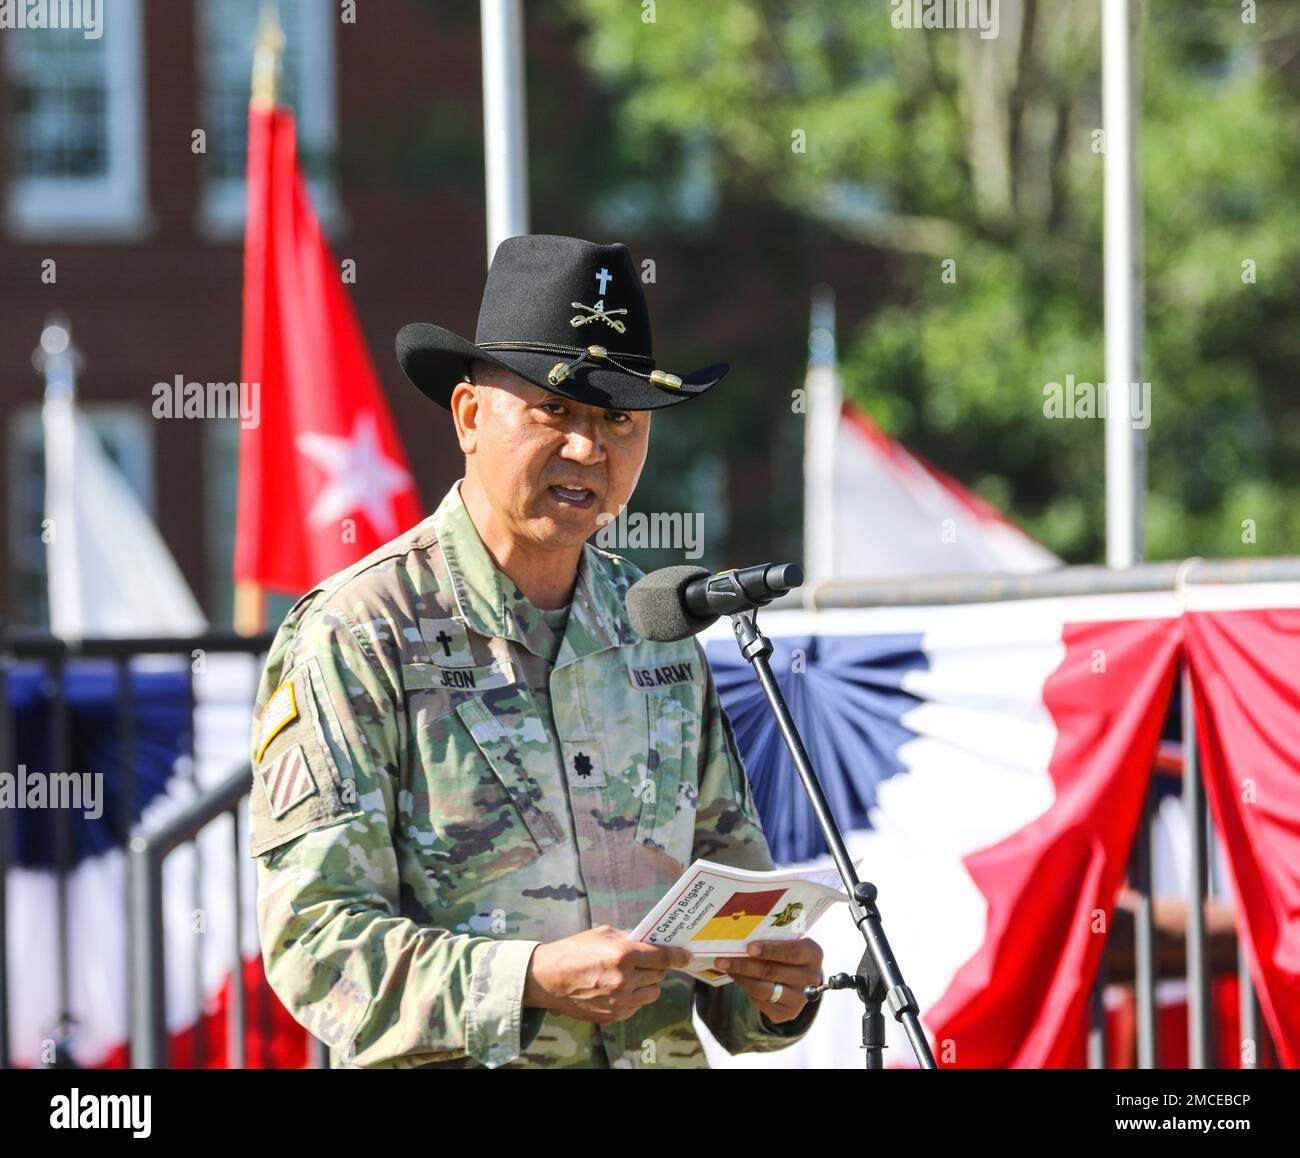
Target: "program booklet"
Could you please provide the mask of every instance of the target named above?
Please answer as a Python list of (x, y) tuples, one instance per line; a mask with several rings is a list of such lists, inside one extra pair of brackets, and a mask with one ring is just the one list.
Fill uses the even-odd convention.
[(793, 940), (804, 936), (832, 904), (849, 902), (836, 866), (818, 869), (754, 871), (697, 859), (629, 935), (629, 940), (687, 948), (697, 959), (681, 970), (712, 986), (725, 985), (734, 979), (712, 968), (714, 957), (746, 957), (746, 945), (755, 940)]

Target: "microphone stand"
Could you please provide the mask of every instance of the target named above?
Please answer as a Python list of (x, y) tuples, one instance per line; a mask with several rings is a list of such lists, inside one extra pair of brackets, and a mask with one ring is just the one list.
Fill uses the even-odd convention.
[(805, 987), (806, 1000), (818, 1002), (826, 989), (854, 988), (865, 1008), (862, 1020), (862, 1037), (867, 1069), (884, 1069), (885, 1028), (882, 1005), (887, 1003), (892, 1014), (904, 1027), (921, 1069), (936, 1069), (934, 1057), (919, 1022), (917, 1001), (905, 982), (888, 943), (876, 905), (877, 889), (873, 884), (859, 880), (781, 692), (768, 663), (774, 647), (756, 624), (756, 607), (729, 614), (741, 653), (752, 664), (775, 717), (830, 851), (846, 887), (853, 918), (867, 945), (854, 975), (837, 973), (824, 983)]

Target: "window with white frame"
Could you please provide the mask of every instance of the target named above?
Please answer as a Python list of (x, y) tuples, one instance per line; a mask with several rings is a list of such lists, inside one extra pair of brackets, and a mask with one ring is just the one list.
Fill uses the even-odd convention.
[(9, 138), (9, 182), (6, 201), (6, 229), (18, 237), (98, 235), (136, 237), (148, 228), (150, 218), (146, 201), (142, 32), (139, 0), (117, 0), (103, 7), (94, 34), (86, 27), (8, 27), (3, 34), (10, 107)]
[[(197, 51), (203, 89), (201, 107), (207, 139), (198, 227), (208, 236), (226, 238), (243, 233), (246, 205), (247, 127), (253, 55), (262, 0), (200, 0)], [(307, 178), (312, 204), (325, 229), (331, 232), (341, 226), (343, 218), (328, 165), (335, 140), (334, 27), (339, 18), (337, 5), (330, 0), (278, 0), (276, 10), (285, 35), (277, 102), (294, 110), (299, 162)]]

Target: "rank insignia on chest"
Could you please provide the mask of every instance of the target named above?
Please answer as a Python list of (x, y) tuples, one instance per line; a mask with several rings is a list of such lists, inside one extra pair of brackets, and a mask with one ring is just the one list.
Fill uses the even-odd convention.
[(602, 747), (598, 742), (584, 741), (562, 741), (561, 745), (565, 763), (567, 783), (574, 788), (602, 787), (606, 785)]
[(432, 619), (420, 618), (419, 623), (420, 633), (428, 651), (430, 661), (440, 667), (471, 667), (476, 665), (465, 626), (457, 619)]

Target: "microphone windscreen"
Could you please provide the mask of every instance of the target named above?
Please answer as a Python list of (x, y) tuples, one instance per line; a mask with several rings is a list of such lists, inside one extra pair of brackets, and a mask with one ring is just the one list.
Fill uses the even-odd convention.
[(642, 637), (650, 641), (671, 642), (687, 638), (705, 629), (718, 619), (717, 615), (700, 618), (688, 612), (684, 600), (684, 589), (692, 581), (710, 575), (706, 568), (690, 565), (680, 565), (654, 571), (633, 584), (627, 592), (626, 607), (633, 626)]

